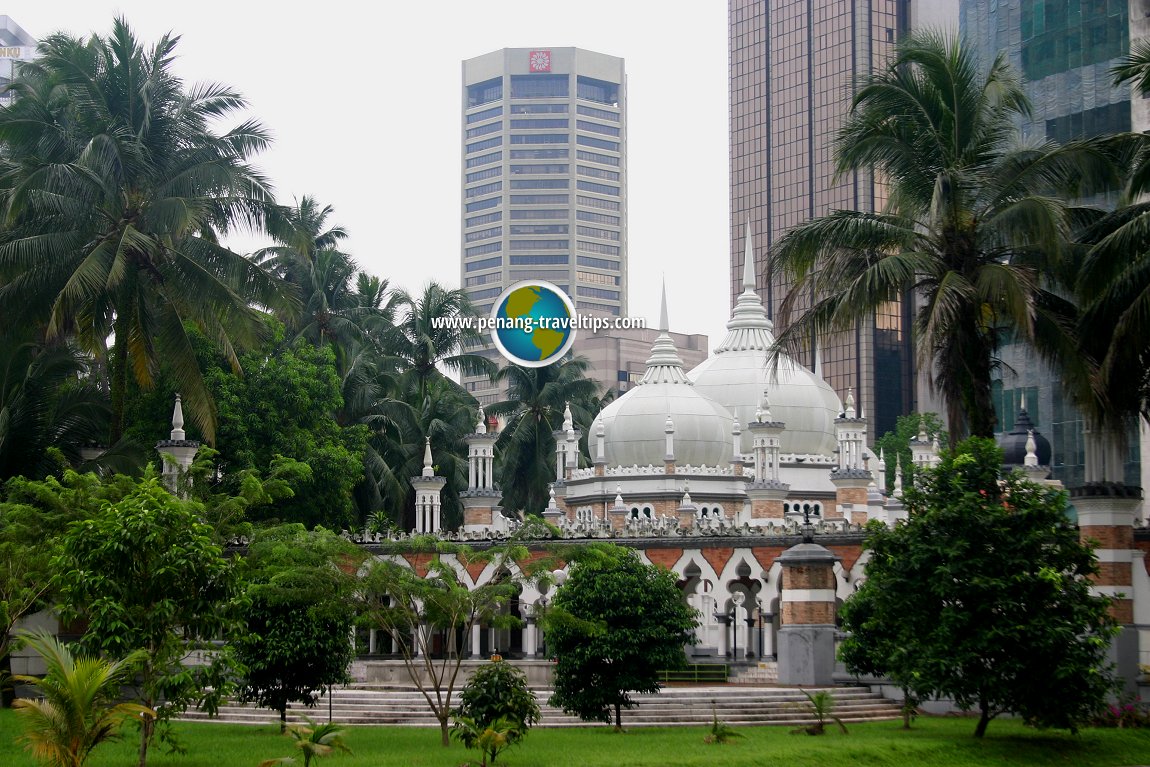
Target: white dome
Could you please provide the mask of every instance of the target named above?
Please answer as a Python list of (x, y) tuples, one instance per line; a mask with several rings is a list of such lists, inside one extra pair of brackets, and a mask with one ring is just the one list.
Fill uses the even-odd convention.
[(836, 446), (834, 422), (842, 410), (840, 400), (829, 384), (789, 357), (780, 354), (776, 362), (769, 361), (771, 347), (774, 343), (773, 326), (754, 288), (753, 259), (749, 233), (742, 293), (736, 303), (726, 336), (710, 357), (694, 368), (688, 375), (698, 392), (717, 402), (738, 418), (743, 428), (754, 419), (765, 389), (769, 394), (771, 420), (785, 422), (785, 430), (781, 437), (783, 453), (831, 455)]
[(677, 465), (728, 465), (733, 455), (733, 418), (722, 406), (697, 391), (685, 374), (673, 342), (667, 332), (665, 295), (659, 334), (653, 345), (645, 373), (639, 384), (606, 407), (597, 418), (604, 428), (605, 459), (609, 465), (661, 465), (666, 457), (666, 431), (669, 418), (673, 425), (673, 452)]

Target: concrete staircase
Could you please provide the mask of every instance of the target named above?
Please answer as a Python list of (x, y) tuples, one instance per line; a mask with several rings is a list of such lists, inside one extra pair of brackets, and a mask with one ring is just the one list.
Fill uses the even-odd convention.
[[(657, 694), (633, 696), (639, 707), (623, 713), (624, 727), (699, 725), (711, 724), (713, 715), (733, 726), (762, 725), (802, 725), (814, 722), (805, 712), (808, 701), (800, 689), (728, 685), (667, 687)], [(334, 689), (331, 700), (332, 719), (343, 724), (369, 725), (438, 726), (421, 694), (413, 689), (374, 689), (358, 686)], [(897, 719), (899, 715), (898, 705), (863, 687), (830, 688), (836, 701), (834, 713), (845, 722)], [(270, 724), (279, 720), (275, 712), (232, 703), (220, 708), (218, 721), (253, 724)], [(551, 690), (537, 688), (535, 692), (542, 709), (541, 726), (554, 727), (589, 725), (546, 704)], [(302, 722), (301, 714), (326, 723), (328, 717), (328, 700), (325, 695), (314, 710), (295, 705), (288, 713), (289, 722)], [(189, 711), (184, 720), (207, 720), (201, 712)]]
[(729, 682), (735, 684), (751, 684), (755, 685), (772, 684), (778, 684), (778, 667), (776, 662), (761, 662), (757, 664), (733, 667), (729, 676)]

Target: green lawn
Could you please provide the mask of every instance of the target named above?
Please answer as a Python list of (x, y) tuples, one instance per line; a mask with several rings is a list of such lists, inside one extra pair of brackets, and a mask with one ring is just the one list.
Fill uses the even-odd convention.
[[(1087, 730), (1078, 736), (1030, 730), (1013, 721), (993, 721), (983, 742), (972, 739), (973, 719), (920, 718), (911, 732), (903, 731), (893, 722), (852, 725), (849, 735), (834, 734), (818, 737), (790, 734), (787, 728), (741, 728), (745, 737), (726, 745), (704, 745), (705, 728), (636, 729), (618, 736), (605, 727), (578, 729), (535, 729), (522, 744), (502, 756), (498, 763), (513, 767), (549, 767), (563, 765), (615, 767), (729, 767), (776, 765), (822, 767), (865, 765), (908, 767), (912, 765), (1061, 765), (1117, 767), (1121, 765), (1150, 764), (1150, 730)], [(291, 743), (274, 728), (211, 724), (183, 724), (178, 728), (191, 752), (185, 756), (170, 756), (157, 749), (149, 763), (155, 767), (254, 767), (264, 759), (292, 754)], [(352, 728), (347, 741), (355, 754), (323, 759), (318, 767), (455, 767), (475, 756), (456, 744), (445, 750), (440, 746), (438, 729), (373, 727)], [(15, 741), (19, 725), (11, 711), (0, 711), (0, 766), (9, 767), (35, 766)], [(90, 767), (129, 767), (135, 763), (135, 744), (130, 739), (98, 748)]]

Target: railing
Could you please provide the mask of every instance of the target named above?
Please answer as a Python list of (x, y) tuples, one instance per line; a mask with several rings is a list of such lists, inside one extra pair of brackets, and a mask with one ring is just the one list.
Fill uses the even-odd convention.
[(658, 672), (660, 682), (665, 683), (671, 682), (686, 683), (725, 683), (729, 681), (730, 671), (730, 666), (725, 664), (691, 664), (686, 669), (676, 670), (662, 670)]

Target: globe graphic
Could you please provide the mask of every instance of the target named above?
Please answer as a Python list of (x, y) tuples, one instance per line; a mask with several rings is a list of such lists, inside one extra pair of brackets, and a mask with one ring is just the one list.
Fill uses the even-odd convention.
[[(555, 361), (566, 351), (574, 331), (569, 325), (555, 323), (554, 319), (571, 320), (572, 314), (568, 301), (558, 288), (548, 283), (533, 282), (514, 286), (495, 307), (495, 317), (498, 324), (493, 332), (497, 345), (513, 362), (530, 366), (540, 366)], [(526, 326), (529, 320), (531, 329), (529, 333)]]

